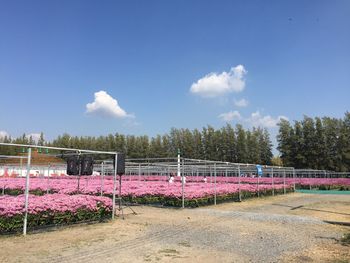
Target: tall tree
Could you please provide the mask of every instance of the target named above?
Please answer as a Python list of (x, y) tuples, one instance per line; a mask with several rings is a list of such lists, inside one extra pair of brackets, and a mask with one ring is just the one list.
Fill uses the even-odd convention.
[(236, 127), (236, 137), (237, 141), (236, 142), (236, 146), (237, 162), (244, 163), (248, 163), (248, 154), (247, 143), (246, 132), (240, 124), (237, 124)]
[(273, 155), (272, 150), (272, 145), (270, 137), (270, 135), (267, 129), (264, 129), (262, 132), (260, 129), (259, 133), (259, 137), (260, 153), (260, 162), (263, 164), (269, 165), (271, 164)]
[(292, 133), (290, 134), (292, 135), (291, 140), (292, 147), (291, 150), (291, 159), (293, 159), (293, 161), (292, 165), (296, 168), (303, 168), (307, 167), (307, 163), (304, 151), (303, 152), (304, 146), (304, 141), (301, 123), (297, 121), (294, 124), (294, 129)]
[(340, 131), (338, 147), (341, 157), (341, 165), (339, 169), (341, 171), (350, 171), (350, 112), (346, 112), (341, 126)]
[(304, 137), (303, 151), (306, 159), (307, 164), (308, 162), (309, 167), (316, 167), (317, 165), (317, 159), (316, 161), (317, 156), (316, 141), (317, 143), (315, 124), (314, 120), (312, 118), (305, 116), (303, 121), (302, 122), (303, 137)]
[(292, 152), (292, 140), (290, 136), (291, 132), (291, 126), (288, 120), (283, 119), (282, 118), (279, 124), (279, 133), (277, 136), (278, 146), (277, 148), (281, 154), (281, 158), (285, 166), (293, 166), (293, 162), (291, 154)]

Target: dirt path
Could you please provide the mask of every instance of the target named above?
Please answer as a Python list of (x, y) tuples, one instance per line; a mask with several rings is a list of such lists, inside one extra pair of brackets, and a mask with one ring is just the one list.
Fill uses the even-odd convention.
[(350, 228), (327, 224), (323, 220), (350, 222), (350, 196), (294, 194), (291, 195), (249, 200), (241, 203), (229, 203), (195, 209), (187, 209), (183, 210), (145, 207), (136, 207), (137, 215), (128, 215), (126, 219), (101, 224), (70, 227), (55, 231), (29, 235), (25, 238), (21, 236), (13, 237), (0, 237), (0, 262), (170, 262), (316, 262), (350, 262), (350, 247), (341, 245), (338, 241), (344, 233), (350, 232)]

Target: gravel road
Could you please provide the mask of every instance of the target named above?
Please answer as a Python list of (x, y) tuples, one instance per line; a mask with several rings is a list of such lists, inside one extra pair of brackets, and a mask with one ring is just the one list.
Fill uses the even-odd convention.
[(100, 224), (65, 228), (60, 230), (30, 235), (25, 238), (20, 236), (14, 237), (0, 237), (1, 246), (0, 255), (0, 262), (170, 262), (323, 262), (350, 262), (350, 249), (338, 242), (344, 232), (350, 232), (349, 228), (324, 223), (323, 220), (341, 220), (350, 222), (350, 196), (328, 196), (322, 195), (288, 194), (290, 195), (258, 199), (254, 199), (240, 203), (229, 203), (195, 209), (166, 209), (141, 206), (135, 208), (139, 215), (127, 215), (126, 220), (121, 220)]

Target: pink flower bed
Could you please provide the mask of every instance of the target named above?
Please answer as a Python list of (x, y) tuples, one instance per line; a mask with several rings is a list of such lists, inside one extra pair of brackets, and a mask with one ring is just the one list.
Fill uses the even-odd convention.
[[(89, 220), (98, 220), (110, 214), (112, 205), (111, 197), (113, 192), (113, 177), (107, 176), (103, 177), (102, 189), (104, 197), (100, 197), (101, 191), (101, 176), (88, 177), (80, 177), (78, 192), (78, 177), (30, 178), (30, 191), (28, 213), (28, 226), (32, 227), (41, 225), (64, 224)], [(185, 205), (194, 207), (200, 205), (212, 204), (215, 193), (218, 201), (237, 200), (239, 191), (244, 198), (253, 197), (259, 195), (271, 195), (273, 191), (280, 193), (292, 191), (295, 182), (299, 186), (341, 186), (346, 188), (350, 186), (350, 178), (273, 178), (257, 178), (241, 177), (238, 185), (238, 177), (217, 177), (214, 185), (214, 178), (207, 177), (207, 183), (204, 182), (204, 177), (188, 176), (184, 187)], [(166, 176), (136, 176), (122, 176), (122, 196), (127, 201), (141, 203), (158, 203), (166, 205), (181, 206), (182, 192), (181, 177), (175, 177), (174, 183), (169, 183)], [(0, 178), (0, 232), (16, 231), (23, 227), (25, 178)], [(118, 194), (119, 181), (116, 185)]]
[[(179, 177), (175, 177), (175, 183), (169, 184), (165, 176), (150, 177), (142, 176), (140, 182), (138, 176), (123, 176), (123, 195), (153, 195), (157, 194), (174, 196), (181, 192), (181, 182)], [(52, 192), (56, 193), (73, 194), (77, 192), (78, 186), (78, 177), (65, 177), (62, 178), (30, 178), (30, 191)], [(294, 186), (294, 180), (297, 185), (304, 186), (341, 186), (350, 187), (350, 178), (295, 178), (285, 178), (286, 187)], [(187, 177), (185, 188), (187, 193), (194, 193), (198, 196), (201, 191), (204, 196), (213, 189), (214, 178), (207, 177), (207, 183), (203, 182), (204, 177)], [(80, 177), (79, 192), (85, 194), (98, 195), (101, 191), (101, 177)], [(6, 190), (17, 190), (22, 193), (25, 188), (25, 178), (0, 178), (0, 192)], [(217, 185), (216, 187), (217, 191), (222, 191), (235, 192), (238, 187), (238, 177), (216, 177)], [(241, 189), (247, 189), (247, 191), (255, 191), (258, 186), (258, 178), (253, 178), (241, 177)], [(112, 194), (113, 184), (112, 176), (105, 176), (103, 180), (103, 192), (108, 195)], [(272, 189), (272, 178), (259, 178), (259, 189)], [(274, 189), (283, 188), (283, 178), (274, 178)]]
[[(53, 213), (63, 213), (67, 212), (75, 214), (79, 209), (82, 209), (96, 212), (99, 208), (102, 205), (108, 209), (111, 209), (112, 203), (111, 199), (107, 197), (103, 197), (87, 195), (75, 195), (53, 194), (43, 196), (29, 195), (28, 214), (36, 214), (49, 211)], [(4, 216), (8, 217), (25, 213), (24, 212), (24, 195), (12, 196), (5, 195), (0, 197), (0, 216)]]
[(298, 184), (304, 186), (328, 186), (350, 186), (350, 178), (296, 178), (295, 180), (297, 185)]
[[(254, 184), (260, 183), (261, 184), (284, 184), (284, 180), (287, 184), (294, 184), (294, 182), (299, 185), (307, 186), (312, 185), (331, 185), (350, 186), (350, 178), (296, 178), (286, 177), (285, 179), (282, 177), (277, 177), (277, 176), (273, 178), (269, 177), (253, 177), (241, 177), (240, 180), (237, 176), (233, 177), (221, 175), (216, 177), (216, 183), (232, 183), (236, 184), (240, 181), (241, 183)], [(128, 175), (123, 176), (123, 181), (164, 181), (168, 181), (168, 176), (147, 176), (143, 175), (139, 177), (138, 175), (134, 175), (130, 176)], [(194, 182), (199, 183), (203, 182), (204, 178), (203, 176), (186, 176), (186, 182)], [(210, 183), (211, 181), (214, 182), (214, 177), (207, 176), (207, 182)], [(181, 182), (181, 177), (174, 176), (175, 182)]]
[[(203, 182), (204, 177), (187, 177), (186, 183), (184, 189), (185, 199), (189, 200), (214, 197), (215, 192), (217, 196), (233, 196), (239, 192), (239, 190), (247, 196), (255, 196), (258, 192), (261, 194), (271, 194), (273, 190), (277, 193), (291, 190), (294, 185), (294, 180), (297, 185), (302, 187), (317, 186), (340, 186), (347, 190), (350, 185), (350, 178), (296, 178), (295, 180), (292, 178), (275, 178), (272, 185), (272, 178), (260, 177), (258, 185), (258, 178), (241, 177), (241, 184), (238, 184), (238, 177), (216, 177), (216, 186), (214, 183), (214, 178), (207, 177), (207, 183)], [(175, 177), (175, 183), (168, 183), (166, 176), (142, 176), (140, 181), (138, 176), (123, 176), (122, 189), (122, 195), (125, 199), (133, 201), (139, 199), (152, 197), (155, 201), (159, 196), (159, 199), (182, 199), (182, 191), (181, 178)], [(86, 195), (97, 196), (101, 194), (101, 176), (94, 177), (81, 177), (78, 190), (78, 177), (50, 178), (30, 178), (30, 192), (37, 195), (49, 193), (55, 193), (67, 195), (84, 194)], [(15, 195), (19, 195), (23, 193), (25, 188), (25, 178), (0, 178), (0, 193)], [(113, 178), (110, 176), (105, 176), (103, 180), (102, 189), (103, 195), (111, 197), (113, 192)], [(120, 183), (117, 182), (117, 189)]]
[[(262, 191), (274, 189), (283, 189), (283, 184), (277, 184), (273, 186), (270, 184), (259, 183), (259, 185), (251, 183), (249, 184), (241, 184), (217, 182), (216, 186), (208, 181), (207, 183), (193, 182), (187, 182), (185, 185), (185, 198), (191, 199), (194, 198), (201, 198), (207, 196), (214, 195), (215, 191), (219, 195), (232, 194), (237, 193), (241, 188), (241, 191), (252, 192)], [(163, 196), (179, 198), (182, 196), (182, 187), (178, 177), (174, 183), (169, 183), (163, 179), (162, 181), (130, 181), (126, 179), (123, 180), (122, 189), (122, 196), (129, 196), (138, 197), (145, 196)], [(33, 192), (37, 191), (45, 193), (49, 188), (50, 192), (65, 194), (73, 194), (78, 193), (78, 182), (77, 177), (70, 177), (72, 178), (50, 179), (51, 180), (36, 178), (32, 178), (30, 181), (30, 191)], [(98, 195), (101, 191), (101, 177), (81, 177), (79, 185), (79, 193), (91, 195)], [(23, 192), (25, 188), (25, 178), (8, 178), (0, 180), (0, 188), (9, 189), (17, 189)], [(110, 196), (113, 192), (113, 181), (111, 177), (105, 177), (103, 181), (103, 193)], [(286, 183), (286, 187), (290, 188), (291, 184)], [(120, 185), (117, 181), (117, 187)]]
[[(54, 224), (78, 222), (88, 220), (99, 220), (108, 215), (112, 210), (112, 203), (111, 199), (107, 197), (103, 197), (84, 195), (51, 194), (43, 196), (29, 195), (28, 212), (28, 225), (33, 226)], [(23, 218), (25, 210), (24, 205), (25, 200), (24, 195), (14, 196), (2, 195), (4, 196), (0, 196), (0, 232), (16, 231), (23, 226)]]

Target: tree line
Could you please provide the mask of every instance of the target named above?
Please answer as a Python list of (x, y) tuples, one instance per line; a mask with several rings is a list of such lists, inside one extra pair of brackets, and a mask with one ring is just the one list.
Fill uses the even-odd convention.
[[(268, 131), (260, 128), (245, 129), (239, 124), (234, 127), (228, 124), (219, 129), (209, 126), (193, 130), (172, 128), (169, 133), (152, 137), (144, 135), (143, 136), (125, 135), (119, 133), (96, 137), (92, 136), (83, 137), (71, 136), (66, 133), (59, 136), (51, 142), (46, 142), (42, 134), (38, 142), (34, 142), (33, 138), (28, 138), (25, 134), (18, 138), (13, 139), (9, 137), (2, 138), (2, 141), (25, 144), (34, 144), (70, 148), (99, 150), (104, 151), (113, 151), (124, 152), (128, 158), (145, 158), (168, 157), (176, 157), (179, 148), (182, 157), (188, 158), (214, 160), (218, 161), (231, 162), (250, 163), (271, 164), (272, 152), (272, 145)], [(11, 147), (5, 147), (1, 146), (0, 151), (9, 155), (18, 153), (22, 149)]]
[(282, 120), (279, 124), (279, 133), (277, 137), (278, 145), (278, 149), (281, 155), (284, 166), (292, 166), (296, 168), (307, 168), (324, 170), (343, 171), (350, 171), (350, 113), (346, 112), (344, 118), (317, 117), (313, 118), (306, 116), (300, 121), (296, 121), (292, 124), (286, 120)]

